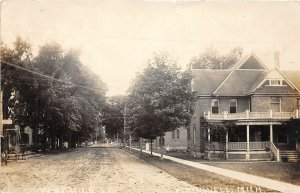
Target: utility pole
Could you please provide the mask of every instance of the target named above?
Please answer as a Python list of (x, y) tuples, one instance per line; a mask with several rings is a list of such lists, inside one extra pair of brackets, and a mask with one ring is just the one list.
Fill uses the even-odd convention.
[(119, 148), (119, 143), (118, 132), (117, 135), (117, 145)]
[(0, 166), (2, 162), (2, 151), (1, 147), (2, 145), (1, 140), (3, 136), (3, 124), (2, 122), (3, 118), (2, 103), (2, 92), (0, 89)]
[[(35, 79), (33, 85), (33, 86), (35, 90), (35, 121), (34, 136), (34, 151), (37, 152), (38, 150), (37, 142), (38, 142), (37, 138), (38, 132), (38, 114), (37, 116), (38, 112), (38, 105), (37, 90), (39, 86), (37, 81)], [(58, 145), (59, 147), (59, 144)]]
[(129, 138), (130, 150), (132, 150), (132, 136), (130, 134)]
[(95, 133), (96, 138), (95, 136), (96, 139), (95, 140), (96, 145), (97, 143), (97, 130)]

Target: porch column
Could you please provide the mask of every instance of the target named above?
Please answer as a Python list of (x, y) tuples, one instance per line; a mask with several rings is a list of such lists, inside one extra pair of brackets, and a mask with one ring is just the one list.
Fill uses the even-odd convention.
[(273, 125), (271, 123), (270, 128), (270, 142), (273, 143)]
[(211, 157), (211, 153), (210, 155), (211, 151), (210, 153), (211, 149), (210, 139), (211, 141), (210, 136), (211, 138), (210, 132), (210, 128), (208, 128), (208, 147), (209, 145), (208, 150), (208, 156), (207, 154), (209, 160)]
[(226, 159), (228, 159), (228, 129), (226, 132), (226, 140), (225, 149)]
[(246, 130), (247, 136), (247, 149), (246, 156), (246, 160), (249, 160), (250, 158), (249, 151), (250, 153), (250, 147), (249, 140), (250, 142), (249, 131), (250, 127), (248, 123), (247, 126), (247, 132)]

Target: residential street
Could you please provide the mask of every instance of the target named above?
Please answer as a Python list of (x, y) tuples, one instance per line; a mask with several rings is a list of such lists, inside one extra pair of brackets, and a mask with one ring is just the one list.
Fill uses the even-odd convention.
[(43, 155), (29, 158), (25, 161), (17, 162), (11, 162), (6, 166), (1, 166), (0, 175), (0, 192), (13, 192), (17, 193), (22, 192), (104, 192), (163, 192), (201, 192), (199, 189), (175, 178), (122, 150), (106, 145), (96, 145), (96, 146), (80, 148), (64, 153)]

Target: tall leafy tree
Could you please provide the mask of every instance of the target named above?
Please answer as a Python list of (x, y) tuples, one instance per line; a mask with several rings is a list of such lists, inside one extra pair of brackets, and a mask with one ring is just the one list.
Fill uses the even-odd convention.
[(240, 47), (236, 47), (230, 50), (227, 54), (221, 55), (217, 50), (212, 47), (208, 48), (202, 53), (197, 56), (192, 58), (190, 62), (191, 67), (194, 69), (228, 69), (238, 61), (241, 57), (243, 53), (243, 49)]
[(102, 119), (101, 116), (101, 111), (105, 101), (105, 87), (101, 80), (91, 72), (84, 66), (80, 63), (78, 52), (71, 50), (65, 54), (58, 44), (49, 44), (41, 47), (39, 54), (34, 60), (36, 68), (42, 73), (54, 78), (52, 79), (40, 79), (38, 92), (41, 99), (42, 104), (38, 105), (43, 107), (43, 113), (39, 113), (39, 115), (44, 115), (43, 120), (48, 127), (45, 128), (48, 135), (57, 139), (61, 142), (67, 140), (73, 146), (79, 142), (92, 138), (97, 128), (101, 126)]
[(79, 60), (79, 52), (72, 50), (65, 52), (60, 45), (55, 43), (47, 44), (41, 47), (37, 56), (32, 59), (30, 44), (18, 37), (12, 49), (7, 47), (3, 43), (0, 45), (1, 51), (1, 88), (4, 92), (4, 104), (5, 115), (13, 119), (14, 124), (28, 125), (35, 129), (35, 136), (37, 136), (37, 124), (43, 124), (42, 132), (43, 134), (40, 139), (42, 146), (46, 143), (47, 139), (52, 142), (52, 147), (57, 146), (57, 141), (63, 142), (68, 140), (73, 146), (77, 143), (92, 138), (96, 129), (101, 127), (103, 119), (102, 112), (105, 105), (105, 96), (106, 88), (101, 79), (87, 69)]
[(106, 128), (106, 132), (107, 136), (113, 139), (117, 136), (121, 138), (122, 137), (124, 137), (124, 123), (125, 109), (126, 97), (122, 95), (117, 95), (119, 96), (113, 96), (108, 98), (106, 103), (107, 105), (105, 109), (104, 121), (103, 125), (104, 124)]
[(4, 118), (13, 117), (18, 120), (22, 117), (21, 115), (25, 108), (26, 110), (26, 104), (21, 102), (22, 98), (19, 94), (21, 90), (25, 91), (29, 94), (29, 88), (28, 86), (21, 77), (28, 77), (28, 72), (19, 69), (12, 66), (7, 65), (6, 63), (11, 63), (18, 67), (22, 67), (24, 68), (30, 65), (30, 62), (32, 58), (31, 47), (29, 43), (23, 40), (19, 37), (17, 37), (12, 49), (7, 47), (3, 42), (0, 44), (1, 66), (1, 91), (3, 91), (3, 106)]
[(191, 89), (191, 76), (189, 72), (182, 72), (178, 67), (175, 61), (166, 53), (155, 54), (148, 62), (147, 66), (142, 73), (137, 76), (133, 84), (129, 90), (129, 94), (127, 104), (128, 110), (130, 117), (128, 124), (133, 134), (138, 137), (149, 139), (151, 143), (151, 153), (152, 151), (152, 140), (159, 136), (163, 136), (165, 132), (173, 130), (181, 126), (187, 126), (189, 123), (193, 108), (194, 94)]

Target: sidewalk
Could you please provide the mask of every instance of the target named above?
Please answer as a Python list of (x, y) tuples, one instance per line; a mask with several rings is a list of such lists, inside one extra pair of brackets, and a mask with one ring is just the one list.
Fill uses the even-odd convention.
[[(300, 186), (278, 181), (265, 178), (244, 173), (216, 167), (194, 162), (181, 159), (165, 155), (164, 154), (163, 158), (169, 160), (182, 164), (200, 169), (218, 174), (245, 182), (251, 183), (251, 184), (282, 192), (287, 193), (300, 193)], [(160, 154), (153, 152), (154, 157), (155, 156), (160, 156)], [(150, 154), (150, 151), (143, 150), (144, 153)], [(138, 151), (140, 150), (136, 148), (135, 148), (131, 148)]]

